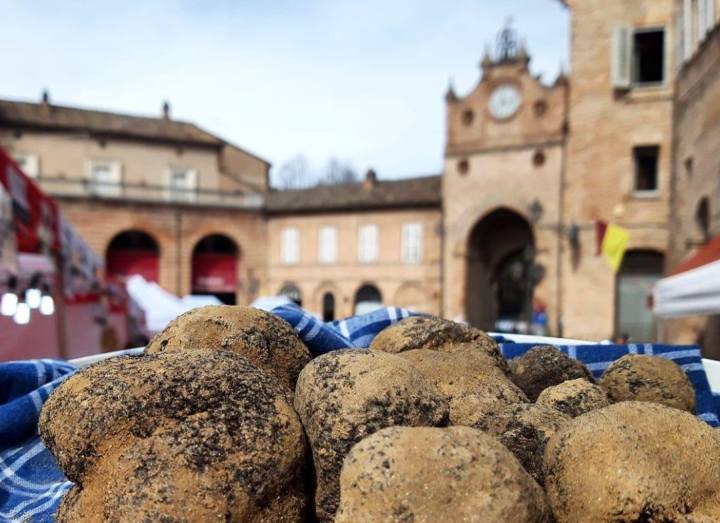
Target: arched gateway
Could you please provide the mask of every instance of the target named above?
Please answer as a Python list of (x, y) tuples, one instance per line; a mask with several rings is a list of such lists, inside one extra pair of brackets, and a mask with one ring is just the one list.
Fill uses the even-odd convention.
[(502, 324), (509, 330), (514, 330), (519, 323), (529, 321), (532, 313), (533, 291), (536, 277), (535, 262), (535, 243), (532, 228), (524, 217), (509, 209), (501, 208), (487, 214), (475, 224), (468, 237), (465, 300), (465, 317), (471, 325), (487, 330), (495, 330)]

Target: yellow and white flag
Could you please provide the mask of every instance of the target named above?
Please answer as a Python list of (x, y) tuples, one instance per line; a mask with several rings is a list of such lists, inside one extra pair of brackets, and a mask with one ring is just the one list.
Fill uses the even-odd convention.
[(602, 252), (603, 256), (615, 273), (619, 271), (629, 242), (630, 235), (628, 230), (614, 224), (609, 224), (605, 233), (602, 244)]

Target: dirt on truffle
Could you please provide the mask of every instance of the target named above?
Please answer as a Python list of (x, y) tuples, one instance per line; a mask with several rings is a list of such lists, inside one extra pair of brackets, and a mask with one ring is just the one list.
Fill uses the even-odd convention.
[(713, 428), (686, 412), (654, 403), (640, 402), (622, 402), (574, 418), (550, 439), (545, 450), (546, 479), (545, 484), (549, 500), (558, 523), (631, 522), (703, 522), (720, 521), (720, 439)]
[(547, 388), (571, 380), (581, 378), (594, 383), (591, 372), (580, 362), (571, 358), (555, 347), (549, 346), (537, 346), (522, 355), (509, 361), (513, 380), (526, 394), (531, 401), (535, 402), (542, 391)]
[(653, 402), (694, 413), (696, 404), (696, 396), (694, 388), (687, 375), (675, 362), (661, 357), (648, 355), (628, 354), (617, 360), (606, 369), (601, 378), (600, 383), (613, 401), (644, 401)]
[(451, 424), (458, 425), (472, 426), (481, 419), (509, 405), (524, 403), (528, 401), (526, 396), (506, 375), (502, 370), (495, 365), (495, 359), (472, 343), (446, 345), (443, 352), (425, 349), (418, 349), (401, 352), (397, 356), (406, 360), (435, 385), (439, 392), (448, 398)]
[(161, 332), (152, 339), (144, 352), (148, 354), (181, 350), (212, 349), (236, 352), (275, 377), (292, 393), (301, 369), (313, 358), (291, 325), (277, 316), (256, 308), (241, 306), (214, 305), (194, 309), (176, 318)]
[(396, 425), (415, 426), (445, 426), (448, 421), (447, 401), (426, 378), (403, 359), (391, 354), (361, 350), (342, 350), (323, 355), (315, 359), (303, 369), (298, 380), (294, 404), (304, 426), (311, 446), (317, 483), (315, 498), (316, 515), (320, 521), (332, 521), (339, 502), (339, 478), (343, 460), (354, 444), (383, 428)]
[(440, 522), (547, 523), (551, 521), (551, 515), (541, 488), (522, 468), (510, 452), (492, 437), (467, 427), (433, 428), (392, 427), (380, 431), (356, 444), (345, 460), (341, 476), (341, 500), (336, 523), (376, 522), (403, 523)]
[(608, 406), (612, 403), (604, 389), (597, 385), (589, 382), (586, 379), (580, 378), (573, 380), (567, 381), (555, 386), (550, 387), (544, 390), (539, 396), (536, 402), (539, 405), (545, 405), (571, 417), (576, 417), (587, 412)]
[(506, 407), (493, 415), (484, 417), (475, 427), (494, 436), (513, 453), (527, 472), (540, 484), (544, 484), (544, 473), (543, 456), (546, 444), (550, 438), (570, 421), (570, 417), (549, 407), (530, 403)]
[(64, 497), (55, 519), (62, 522), (125, 521), (300, 521), (307, 512), (307, 497), (303, 481), (308, 448), (299, 418), (288, 402), (286, 391), (272, 378), (238, 354), (226, 351), (198, 350), (113, 358), (81, 370), (57, 388), (44, 405), (39, 422), (40, 435), (67, 477), (77, 484)]
[(496, 341), (484, 332), (478, 329), (452, 321), (430, 316), (415, 316), (403, 320), (381, 331), (373, 340), (370, 346), (371, 350), (397, 354), (405, 351), (425, 349), (439, 351), (447, 351), (461, 344), (472, 344), (492, 358), (496, 366), (509, 375), (509, 369), (506, 361), (503, 357)]

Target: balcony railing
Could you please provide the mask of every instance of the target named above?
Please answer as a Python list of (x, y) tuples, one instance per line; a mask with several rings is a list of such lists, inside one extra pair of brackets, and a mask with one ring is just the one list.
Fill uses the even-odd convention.
[(260, 209), (263, 204), (263, 196), (259, 194), (247, 194), (236, 191), (225, 191), (202, 189), (196, 189), (192, 190), (168, 186), (136, 183), (126, 183), (116, 184), (99, 182), (87, 179), (52, 177), (42, 176), (35, 179), (48, 194), (58, 197), (83, 198), (94, 198), (118, 201), (180, 204), (189, 205), (227, 207), (250, 209)]

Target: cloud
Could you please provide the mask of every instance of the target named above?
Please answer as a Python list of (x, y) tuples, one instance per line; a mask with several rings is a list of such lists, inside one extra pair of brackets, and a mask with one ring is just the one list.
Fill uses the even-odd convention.
[(444, 93), (451, 76), (459, 93), (471, 89), (479, 77), (478, 63), (486, 43), (492, 43), (499, 28), (512, 15), (533, 56), (533, 70), (554, 78), (561, 61), (567, 63), (568, 15), (556, 0), (455, 0), (449, 3), (438, 0), (368, 0), (361, 2), (321, 0), (260, 2), (200, 1), (121, 2), (53, 2), (0, 0), (4, 21), (0, 45), (5, 50), (0, 96), (19, 99), (36, 98), (45, 86), (50, 89), (53, 102), (134, 113), (159, 114), (162, 99), (170, 99), (175, 117), (190, 120), (271, 160), (277, 167), (297, 153), (304, 153), (318, 169), (334, 155), (362, 170), (373, 166), (383, 178), (440, 172), (444, 142)]

